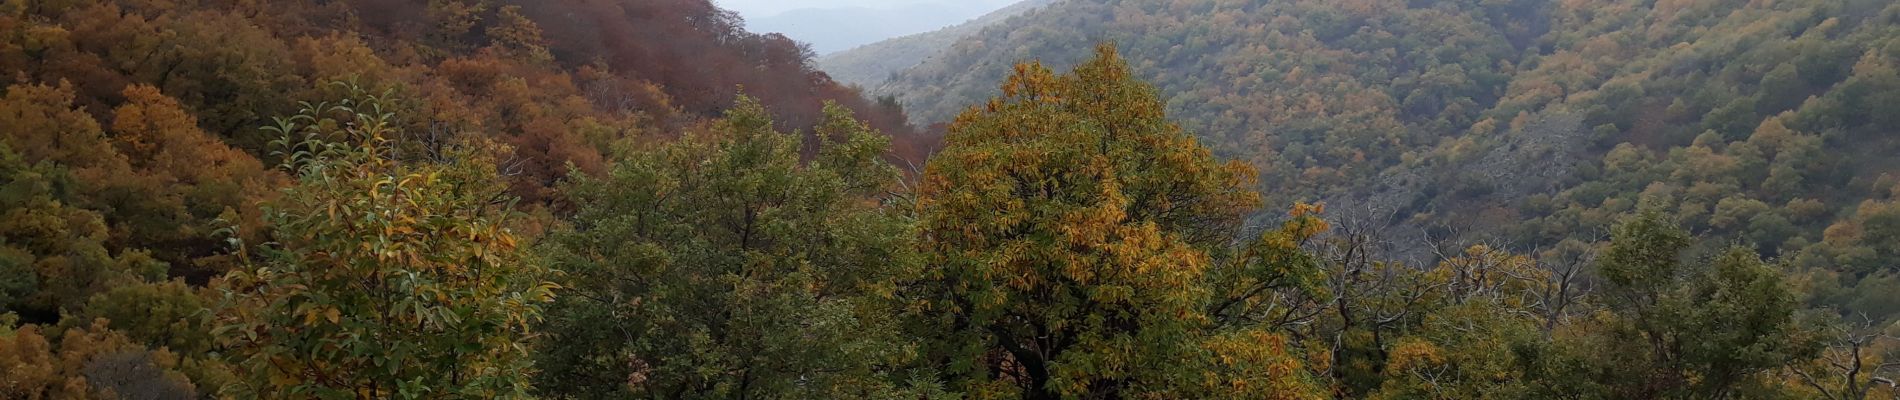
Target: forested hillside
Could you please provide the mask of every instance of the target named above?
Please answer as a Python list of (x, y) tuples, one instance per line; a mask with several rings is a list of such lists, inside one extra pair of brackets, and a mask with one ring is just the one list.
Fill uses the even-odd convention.
[[(0, 399), (79, 398), (102, 393), (173, 398), (215, 394), (257, 362), (277, 363), (275, 356), (232, 359), (268, 325), (241, 316), (359, 322), (341, 332), (296, 332), (328, 353), (341, 337), (370, 346), (402, 339), (358, 330), (369, 316), (312, 304), (370, 304), (361, 299), (283, 297), (279, 303), (221, 296), (218, 290), (268, 292), (286, 275), (234, 275), (263, 264), (282, 274), (292, 258), (318, 258), (345, 264), (338, 251), (379, 243), (356, 256), (478, 268), (467, 256), (507, 263), (573, 206), (557, 187), (572, 176), (604, 174), (618, 153), (673, 138), (722, 116), (742, 92), (770, 108), (780, 127), (810, 131), (827, 117), (826, 103), (835, 103), (904, 144), (913, 139), (900, 111), (868, 101), (812, 68), (800, 46), (787, 38), (744, 32), (737, 17), (704, 1), (234, 1), (0, 0), (0, 202), (0, 332)], [(505, 355), (504, 345), (423, 328), (405, 335), (440, 335), (447, 344), (497, 346), (490, 355), (453, 357), (427, 352), (385, 354), (396, 359), (439, 357), (440, 366), (402, 366), (471, 372), (498, 366), (470, 360)], [(433, 303), (427, 319), (531, 322), (506, 315), (534, 303), (471, 308)], [(479, 293), (553, 278), (527, 267), (518, 274), (496, 273), (489, 283), (458, 281), (441, 283)], [(384, 199), (431, 197), (441, 201), (404, 210), (364, 208), (368, 193)], [(347, 174), (310, 171), (332, 159), (365, 164)], [(308, 361), (306, 374), (368, 365)], [(464, 394), (520, 392), (524, 387), (470, 385)], [(226, 299), (258, 308), (235, 314), (210, 312)], [(372, 224), (388, 229), (379, 238), (352, 231)], [(368, 264), (357, 277), (392, 278)], [(496, 334), (501, 326), (473, 326), (470, 334)], [(373, 150), (356, 154), (330, 142), (365, 146)], [(504, 228), (524, 233), (519, 239), (491, 233)], [(465, 235), (471, 243), (456, 244), (444, 237)], [(281, 370), (272, 377), (313, 378)]]
[(1884, 318), (1900, 310), (1900, 300), (1890, 291), (1900, 254), (1882, 249), (1893, 191), (1900, 102), (1900, 5), (1885, 1), (1842, 0), (1760, 1), (1303, 1), (1125, 0), (1068, 2), (984, 30), (873, 90), (900, 99), (922, 123), (942, 122), (995, 91), (989, 83), (1005, 76), (1014, 60), (1040, 60), (1062, 67), (1086, 58), (1088, 44), (1110, 40), (1124, 49), (1140, 74), (1159, 85), (1171, 112), (1221, 155), (1247, 161), (1262, 170), (1261, 189), (1271, 204), (1325, 200), (1353, 216), (1379, 222), (1412, 258), (1479, 240), (1526, 251), (1600, 240), (1617, 219), (1641, 209), (1659, 210), (1711, 243), (1742, 242), (1811, 276), (1815, 300)]
[(915, 133), (894, 101), (869, 101), (817, 71), (797, 41), (743, 31), (738, 18), (705, 0), (0, 0), (0, 399), (1330, 399), (1894, 399), (1900, 352), (1900, 180), (1888, 175), (1900, 93), (1900, 5), (1868, 1), (1637, 2), (1067, 1), (990, 28), (892, 82), (942, 134)]

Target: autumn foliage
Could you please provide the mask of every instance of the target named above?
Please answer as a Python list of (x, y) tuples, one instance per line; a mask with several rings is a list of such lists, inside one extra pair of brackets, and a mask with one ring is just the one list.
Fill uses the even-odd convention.
[[(1876, 398), (1894, 394), (1900, 251), (1900, 181), (1825, 171), (1877, 153), (1878, 145), (1832, 157), (1840, 142), (1872, 143), (1893, 126), (1895, 8), (1862, 1), (1751, 2), (1727, 13), (1718, 1), (1607, 2), (1145, 1), (1061, 3), (1052, 20), (1152, 34), (1101, 46), (1072, 64), (1017, 63), (956, 98), (942, 142), (912, 131), (895, 101), (869, 101), (811, 68), (809, 51), (786, 37), (745, 32), (740, 19), (705, 0), (0, 0), (0, 398), (473, 399), (506, 398), (1175, 399)], [(1140, 78), (1173, 62), (1157, 55), (1222, 55), (1198, 66), (1239, 77), (1230, 82)], [(1298, 202), (1342, 187), (1355, 194), (1442, 187), (1391, 210), (1393, 200)], [(1781, 49), (1797, 62), (1724, 64), (1720, 50)], [(1519, 181), (1563, 178), (1537, 163), (1586, 160), (1601, 157), (1573, 179), (1541, 187)], [(1489, 240), (1433, 222), (1519, 223)], [(1413, 175), (1404, 167), (1472, 166)], [(1034, 49), (962, 45), (957, 52)]]

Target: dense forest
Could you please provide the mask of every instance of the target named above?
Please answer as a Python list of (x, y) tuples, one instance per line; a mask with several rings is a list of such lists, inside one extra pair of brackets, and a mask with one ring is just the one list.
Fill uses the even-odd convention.
[(1900, 362), (1900, 178), (1888, 175), (1900, 108), (1900, 4), (1862, 0), (1065, 1), (990, 26), (867, 93), (834, 82), (791, 37), (745, 32), (739, 18), (705, 0), (0, 0), (0, 399), (622, 399), (1332, 399), (1895, 398)]
[(1810, 303), (1886, 321), (1900, 312), (1900, 253), (1889, 247), (1900, 232), (1883, 221), (1895, 216), (1894, 135), (1900, 127), (1900, 3), (1861, 0), (1775, 1), (1707, 0), (1631, 1), (1306, 1), (1127, 0), (1064, 2), (973, 34), (942, 54), (875, 87), (874, 94), (896, 96), (923, 124), (948, 121), (970, 104), (997, 93), (993, 84), (1018, 60), (1037, 59), (1062, 67), (1089, 58), (1088, 45), (1105, 40), (1119, 44), (1140, 76), (1158, 85), (1170, 112), (1222, 157), (1246, 161), (1261, 171), (1260, 188), (1272, 210), (1302, 201), (1332, 203), (1336, 218), (1379, 226), (1400, 260), (1428, 263), (1469, 244), (1485, 243), (1550, 259), (1569, 257), (1568, 250), (1604, 240), (1622, 218), (1647, 210), (1659, 212), (1701, 239), (1691, 253), (1707, 257), (1739, 243), (1783, 264), (1805, 290)]

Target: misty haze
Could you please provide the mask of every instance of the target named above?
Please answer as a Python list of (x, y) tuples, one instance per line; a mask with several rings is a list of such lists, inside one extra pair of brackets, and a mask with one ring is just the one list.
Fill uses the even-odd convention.
[(819, 0), (797, 1), (775, 0), (722, 0), (718, 3), (737, 12), (746, 19), (748, 30), (761, 33), (781, 33), (811, 45), (820, 56), (895, 37), (927, 32), (964, 22), (1009, 5), (1014, 0)]

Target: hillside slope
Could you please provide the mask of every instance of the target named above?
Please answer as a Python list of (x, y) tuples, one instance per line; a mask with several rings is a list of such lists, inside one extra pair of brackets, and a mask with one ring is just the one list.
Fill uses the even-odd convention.
[[(18, 154), (20, 162), (83, 177), (54, 200), (99, 216), (105, 248), (146, 255), (160, 263), (159, 272), (200, 282), (229, 265), (225, 230), (235, 223), (242, 239), (258, 239), (257, 203), (274, 196), (285, 180), (267, 167), (282, 158), (270, 143), (280, 138), (262, 128), (310, 103), (334, 101), (351, 90), (409, 99), (386, 109), (409, 117), (393, 122), (409, 135), (398, 140), (417, 157), (437, 156), (451, 144), (490, 141), (512, 146), (512, 153), (501, 155), (514, 194), (531, 206), (551, 202), (554, 188), (574, 170), (597, 174), (622, 142), (659, 140), (723, 114), (742, 90), (766, 104), (786, 129), (809, 129), (823, 118), (822, 104), (830, 100), (843, 104), (886, 132), (902, 135), (909, 130), (900, 112), (873, 104), (812, 68), (796, 43), (781, 36), (748, 33), (737, 26), (737, 18), (706, 0), (554, 2), (447, 1), (422, 3), (398, 1), (151, 2), (81, 0), (0, 6), (0, 80), (5, 89), (0, 146)], [(59, 315), (58, 303), (21, 308), (28, 322), (44, 322)]]
[(1124, 0), (1067, 2), (987, 28), (872, 90), (874, 94), (896, 96), (921, 124), (941, 123), (996, 92), (993, 85), (1018, 61), (1037, 60), (1064, 69), (1086, 56), (1093, 42), (1115, 41), (1143, 77), (1157, 83), (1172, 112), (1222, 155), (1250, 162), (1262, 170), (1262, 191), (1275, 202), (1328, 201), (1357, 218), (1385, 227), (1396, 243), (1418, 256), (1463, 240), (1491, 238), (1526, 249), (1550, 248), (1567, 241), (1594, 241), (1618, 218), (1643, 208), (1663, 211), (1703, 236), (1756, 243), (1759, 251), (1840, 279), (1819, 281), (1853, 287), (1860, 277), (1894, 273), (1900, 253), (1877, 242), (1900, 231), (1876, 221), (1892, 215), (1892, 151), (1900, 146), (1900, 122), (1892, 111), (1900, 106), (1900, 3), (1860, 0), (1764, 1), (1721, 0), (1623, 1), (1315, 1)]
[[(342, 397), (524, 398), (529, 387), (528, 330), (551, 295), (550, 269), (527, 250), (577, 206), (562, 188), (576, 180), (605, 174), (618, 158), (718, 128), (736, 103), (774, 132), (852, 131), (854, 143), (883, 144), (870, 127), (901, 137), (909, 130), (901, 112), (872, 102), (814, 69), (802, 47), (784, 36), (747, 33), (736, 16), (706, 0), (351, 0), (204, 1), (0, 0), (0, 361), (0, 398), (291, 398)], [(296, 324), (284, 306), (328, 310), (323, 328), (308, 314)], [(852, 159), (877, 158), (885, 147), (864, 146)], [(792, 144), (811, 137), (783, 135)]]
[(815, 60), (816, 66), (841, 83), (867, 88), (875, 87), (895, 73), (924, 62), (930, 57), (940, 54), (957, 41), (980, 32), (985, 28), (1005, 22), (1011, 18), (1063, 0), (1025, 0), (966, 22), (934, 31), (910, 35), (855, 47), (847, 50), (822, 55)]

